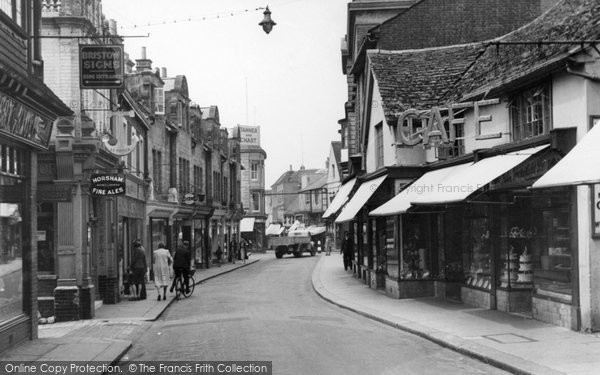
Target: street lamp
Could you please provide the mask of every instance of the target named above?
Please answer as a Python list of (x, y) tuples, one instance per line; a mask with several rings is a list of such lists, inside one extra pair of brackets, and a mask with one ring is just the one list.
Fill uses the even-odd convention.
[(263, 13), (264, 14), (264, 18), (259, 24), (268, 35), (270, 33), (272, 29), (276, 24), (271, 18), (271, 13), (268, 7), (268, 5)]

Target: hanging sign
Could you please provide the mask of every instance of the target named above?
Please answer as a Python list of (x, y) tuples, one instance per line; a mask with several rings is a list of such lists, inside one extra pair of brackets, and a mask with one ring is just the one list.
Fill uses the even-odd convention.
[(104, 196), (125, 195), (125, 179), (124, 175), (116, 174), (93, 174), (91, 177), (90, 193), (95, 196)]
[(191, 193), (185, 193), (183, 199), (183, 203), (187, 205), (192, 205), (196, 203), (196, 195)]
[(124, 80), (124, 52), (123, 45), (79, 45), (80, 75), (80, 87), (83, 89), (114, 89), (123, 88)]
[[(101, 139), (107, 150), (111, 153), (118, 156), (124, 156), (129, 154), (134, 151), (138, 143), (142, 141), (141, 135), (138, 135), (135, 127), (131, 127), (131, 137), (129, 141), (124, 140), (123, 137), (114, 137), (109, 134), (104, 134)], [(111, 112), (111, 117), (116, 117), (116, 123), (127, 125), (127, 120), (123, 117), (133, 117), (134, 113), (132, 110), (127, 112)]]

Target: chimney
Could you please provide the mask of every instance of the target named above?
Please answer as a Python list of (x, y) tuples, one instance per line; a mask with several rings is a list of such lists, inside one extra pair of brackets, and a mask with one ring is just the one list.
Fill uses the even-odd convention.
[(114, 35), (118, 35), (117, 30), (117, 24), (116, 20), (112, 19), (109, 19), (109, 33), (114, 36)]
[(152, 71), (152, 60), (148, 59), (147, 60), (146, 47), (142, 47), (141, 50), (141, 58), (136, 60), (137, 72), (148, 71)]
[(162, 67), (161, 70), (161, 78), (167, 78), (167, 69), (166, 67)]
[(292, 166), (291, 164), (290, 167), (290, 171), (293, 171)]

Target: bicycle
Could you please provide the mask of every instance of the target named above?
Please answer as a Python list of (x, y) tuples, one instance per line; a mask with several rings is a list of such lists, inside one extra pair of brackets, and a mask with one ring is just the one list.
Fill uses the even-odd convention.
[(193, 293), (195, 286), (195, 281), (193, 277), (195, 273), (195, 269), (191, 269), (188, 273), (188, 280), (189, 290), (186, 290), (185, 284), (185, 280), (183, 275), (179, 275), (176, 281), (175, 287), (176, 295), (176, 299), (179, 300), (181, 295), (182, 295), (186, 298), (190, 297)]

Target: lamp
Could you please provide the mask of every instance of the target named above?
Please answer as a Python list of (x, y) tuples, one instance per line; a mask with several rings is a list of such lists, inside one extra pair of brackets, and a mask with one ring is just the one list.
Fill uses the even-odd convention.
[(263, 13), (264, 14), (264, 18), (259, 24), (268, 35), (270, 33), (272, 29), (276, 24), (271, 18), (271, 13), (268, 7), (268, 5)]

